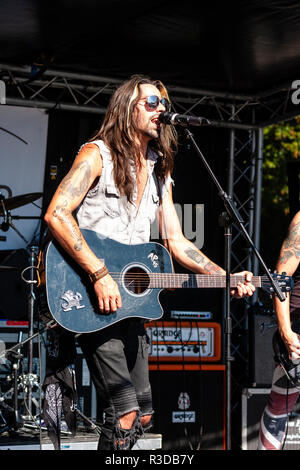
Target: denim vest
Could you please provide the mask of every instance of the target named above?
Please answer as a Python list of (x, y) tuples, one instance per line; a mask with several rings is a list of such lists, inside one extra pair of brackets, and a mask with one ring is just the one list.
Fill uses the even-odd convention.
[[(114, 181), (113, 172), (113, 164), (109, 150), (102, 140), (96, 140), (92, 142), (98, 146), (103, 160), (102, 172), (99, 180), (96, 186), (88, 192), (78, 209), (76, 216), (80, 228), (93, 230), (104, 236), (126, 244), (136, 244), (148, 242), (150, 237), (150, 226), (154, 222), (159, 205), (159, 189), (158, 184), (160, 184), (160, 191), (162, 198), (172, 180), (170, 175), (164, 183), (159, 183), (154, 172), (154, 167), (158, 157), (156, 153), (148, 148), (147, 160), (148, 178), (142, 199), (137, 211), (136, 209), (137, 187), (135, 182), (132, 204), (128, 202), (126, 196), (121, 195)], [(135, 168), (133, 164), (132, 169), (134, 175), (135, 173)]]

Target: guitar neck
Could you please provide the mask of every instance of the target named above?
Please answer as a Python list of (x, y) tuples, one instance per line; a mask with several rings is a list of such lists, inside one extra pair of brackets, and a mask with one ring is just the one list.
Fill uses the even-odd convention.
[[(149, 276), (150, 281), (149, 288), (226, 288), (226, 275), (215, 275), (189, 274), (175, 274), (155, 273), (151, 273)], [(245, 280), (244, 276), (230, 276), (230, 287), (235, 288), (239, 282), (244, 282)], [(253, 276), (251, 282), (256, 287), (261, 287), (261, 276)]]

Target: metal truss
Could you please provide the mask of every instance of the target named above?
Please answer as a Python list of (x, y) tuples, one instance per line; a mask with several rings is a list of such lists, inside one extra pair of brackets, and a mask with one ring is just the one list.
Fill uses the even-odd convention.
[[(109, 97), (123, 80), (119, 78), (98, 76), (43, 68), (42, 66), (20, 66), (4, 64), (0, 64), (0, 104), (34, 107), (38, 107), (46, 109), (57, 109), (98, 114), (105, 113)], [(211, 126), (241, 129), (254, 129), (258, 127), (264, 127), (271, 123), (290, 118), (300, 113), (299, 107), (291, 104), (291, 94), (293, 90), (290, 83), (267, 92), (255, 96), (175, 86), (166, 82), (175, 111), (182, 114), (186, 113), (205, 116), (209, 118)]]
[[(230, 133), (228, 193), (232, 198), (244, 222), (244, 226), (258, 251), (260, 244), (261, 191), (262, 177), (263, 145), (263, 128), (244, 130), (231, 129)], [(250, 352), (249, 347), (253, 333), (249, 327), (249, 312), (257, 300), (257, 290), (253, 297), (242, 302), (231, 299), (232, 308), (230, 313), (232, 322), (231, 351), (232, 360), (231, 373), (231, 415), (233, 422), (233, 428), (240, 429), (241, 405), (242, 388), (249, 386), (250, 368)], [(255, 255), (249, 247), (240, 228), (232, 224), (232, 243), (231, 272), (239, 272), (245, 270), (252, 271), (255, 275), (259, 275), (259, 263)], [(239, 446), (239, 438), (234, 431), (231, 436), (236, 440), (235, 445)]]

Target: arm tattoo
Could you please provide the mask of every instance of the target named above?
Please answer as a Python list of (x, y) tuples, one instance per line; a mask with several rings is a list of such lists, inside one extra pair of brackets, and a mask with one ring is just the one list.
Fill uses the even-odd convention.
[(83, 238), (78, 226), (69, 209), (67, 209), (68, 202), (68, 198), (73, 199), (85, 195), (90, 186), (91, 172), (90, 163), (86, 159), (73, 167), (65, 178), (64, 178), (59, 187), (59, 193), (67, 198), (61, 206), (58, 204), (53, 212), (53, 217), (56, 217), (61, 223), (66, 225), (70, 233), (74, 240), (74, 249), (77, 251), (81, 251), (83, 246)]
[(53, 212), (53, 217), (57, 218), (61, 223), (66, 225), (70, 233), (74, 240), (74, 248), (77, 252), (82, 250), (83, 238), (78, 226), (75, 221), (70, 211), (64, 207), (67, 203), (67, 201), (65, 201), (64, 206), (59, 206), (58, 204)]
[(90, 183), (91, 174), (91, 170), (89, 162), (85, 160), (81, 162), (73, 168), (63, 180), (60, 185), (60, 193), (63, 194), (67, 193), (72, 199), (86, 193), (89, 187)]
[(292, 257), (296, 257), (299, 261), (300, 259), (300, 222), (297, 223), (293, 224), (292, 224), (289, 231), (288, 235), (283, 244), (281, 252), (280, 261), (282, 264), (286, 264), (288, 260)]
[(220, 268), (216, 265), (209, 261), (200, 253), (193, 249), (189, 248), (185, 250), (185, 252), (187, 256), (198, 264), (209, 273), (220, 273)]

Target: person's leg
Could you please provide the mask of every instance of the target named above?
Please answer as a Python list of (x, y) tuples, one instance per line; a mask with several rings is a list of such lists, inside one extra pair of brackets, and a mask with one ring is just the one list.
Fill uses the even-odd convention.
[(136, 424), (137, 440), (144, 431), (150, 429), (151, 425), (151, 419), (153, 414), (151, 386), (149, 379), (148, 348), (148, 343), (143, 321), (138, 319), (129, 321), (127, 330), (125, 351), (128, 367), (130, 373), (131, 379), (136, 391), (136, 395), (140, 410), (140, 418)]
[(139, 415), (139, 405), (137, 400), (135, 388), (132, 382), (124, 352), (123, 330), (122, 325), (119, 325), (110, 327), (99, 334), (87, 335), (82, 335), (78, 341), (84, 353), (105, 417), (100, 436), (98, 450), (111, 450), (115, 449), (124, 450), (130, 449), (134, 443), (133, 432), (133, 426)]
[(291, 384), (281, 366), (277, 365), (275, 368), (273, 378), (271, 391), (264, 411), (261, 420), (260, 425), (258, 445), (258, 450), (280, 450), (283, 445), (287, 427), (288, 415), (292, 410), (299, 396), (299, 390)]

